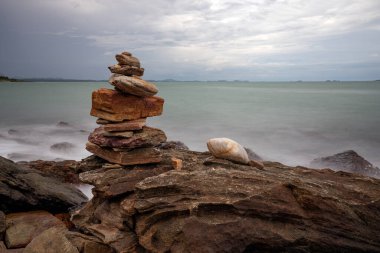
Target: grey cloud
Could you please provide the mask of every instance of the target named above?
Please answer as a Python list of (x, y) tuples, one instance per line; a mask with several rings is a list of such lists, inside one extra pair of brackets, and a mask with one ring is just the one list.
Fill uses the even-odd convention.
[[(129, 50), (139, 57), (147, 70), (146, 77), (153, 79), (167, 78), (190, 79), (216, 79), (283, 80), (314, 79), (322, 76), (328, 79), (378, 79), (378, 74), (372, 66), (379, 66), (380, 40), (380, 6), (380, 2), (376, 0), (361, 1), (339, 0), (326, 2), (316, 1), (284, 0), (235, 0), (231, 1), (213, 0), (194, 1), (174, 0), (141, 1), (73, 0), (64, 1), (56, 0), (0, 0), (0, 28), (6, 39), (0, 39), (0, 71), (14, 76), (58, 76), (74, 78), (107, 78), (106, 65), (113, 63), (112, 54), (122, 50)], [(358, 67), (354, 72), (350, 66), (354, 63), (367, 67)], [(338, 68), (336, 73), (329, 70)]]

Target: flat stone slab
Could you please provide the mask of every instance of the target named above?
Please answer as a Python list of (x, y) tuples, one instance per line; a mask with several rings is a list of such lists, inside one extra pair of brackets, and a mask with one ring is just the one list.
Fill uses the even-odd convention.
[(126, 76), (130, 76), (134, 75), (135, 76), (143, 76), (144, 72), (144, 68), (140, 68), (128, 65), (124, 65), (116, 64), (114, 65), (108, 67), (108, 68), (112, 73), (126, 75)]
[(161, 162), (162, 158), (161, 157), (161, 153), (156, 149), (151, 147), (149, 148), (141, 148), (135, 149), (128, 151), (115, 151), (111, 149), (107, 148), (103, 148), (93, 143), (89, 142), (86, 145), (86, 149), (90, 152), (108, 161), (109, 162), (118, 164), (123, 165), (131, 165), (146, 164), (157, 163)]
[(123, 138), (112, 136), (107, 136), (107, 132), (104, 132), (103, 127), (98, 127), (89, 135), (88, 140), (93, 143), (102, 147), (118, 148), (127, 149), (132, 149), (142, 147), (147, 147), (156, 146), (166, 141), (166, 135), (162, 130), (145, 126), (142, 130), (135, 131), (131, 137), (127, 138)]
[(124, 94), (114, 90), (102, 88), (97, 90), (92, 93), (92, 104), (91, 115), (100, 118), (111, 121), (118, 122), (156, 116), (161, 115), (163, 110), (164, 99), (156, 96), (148, 97), (136, 97), (138, 96)]
[(112, 132), (128, 131), (135, 130), (141, 130), (146, 124), (146, 119), (144, 118), (140, 119), (138, 119), (129, 121), (125, 121), (120, 123), (112, 123), (104, 124), (103, 128), (104, 128), (105, 131)]

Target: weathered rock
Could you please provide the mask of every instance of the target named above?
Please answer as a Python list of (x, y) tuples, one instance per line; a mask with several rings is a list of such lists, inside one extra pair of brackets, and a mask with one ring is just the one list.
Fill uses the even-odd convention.
[(52, 227), (65, 227), (64, 223), (63, 223), (58, 219), (51, 214), (45, 211), (34, 211), (32, 212), (13, 213), (6, 216), (6, 225), (5, 242), (8, 248), (19, 248), (24, 247), (34, 238), (44, 231)]
[(140, 167), (141, 166), (127, 169), (123, 168), (115, 169), (100, 169), (98, 170), (85, 172), (80, 174), (80, 178), (83, 183), (94, 185), (95, 187), (93, 190), (97, 196), (107, 197), (108, 198), (118, 196), (126, 193), (130, 193), (134, 191), (136, 184), (146, 178), (158, 175), (167, 171), (174, 169), (170, 166), (148, 166)]
[(61, 127), (70, 127), (70, 124), (67, 122), (61, 121), (59, 122), (58, 122), (56, 126)]
[(22, 253), (79, 253), (78, 249), (65, 237), (66, 229), (53, 227), (43, 232), (38, 236), (33, 239), (27, 246)]
[(230, 139), (226, 138), (215, 138), (208, 140), (207, 145), (207, 146), (209, 150), (212, 154), (213, 155), (218, 158), (222, 158), (237, 162), (244, 164), (247, 164), (249, 161), (248, 155), (246, 151), (241, 145), (234, 141)]
[(88, 139), (90, 142), (102, 147), (120, 148), (131, 149), (139, 147), (147, 147), (156, 146), (166, 141), (166, 135), (162, 130), (145, 126), (142, 130), (135, 131), (131, 138), (124, 138), (105, 136), (104, 131), (102, 127), (97, 128), (90, 134)]
[(128, 138), (132, 137), (134, 133), (132, 132), (134, 131), (130, 131), (116, 132), (112, 132), (104, 131), (103, 134), (106, 137), (119, 137)]
[(104, 119), (98, 118), (96, 121), (97, 124), (103, 125), (112, 123), (112, 121), (109, 121)]
[(170, 160), (172, 160), (172, 165), (175, 170), (181, 170), (183, 166), (183, 161), (180, 159), (174, 157)]
[(46, 177), (39, 171), (32, 169), (24, 168), (7, 159), (0, 157), (0, 208), (4, 213), (34, 210), (46, 210), (53, 213), (58, 213), (67, 212), (68, 208), (79, 205), (87, 200), (86, 196), (74, 187), (68, 184), (62, 183), (53, 178)]
[(147, 97), (154, 96), (158, 91), (157, 87), (154, 84), (136, 77), (125, 76), (117, 74), (115, 74), (110, 77), (109, 82), (109, 83), (117, 88), (117, 90), (127, 94), (130, 94), (142, 97)]
[(163, 143), (158, 146), (159, 148), (165, 150), (169, 149), (184, 150), (189, 150), (189, 149), (183, 142), (177, 141), (168, 141)]
[(314, 159), (309, 166), (317, 168), (330, 168), (334, 170), (339, 170), (348, 172), (352, 173), (356, 173), (368, 176), (376, 177), (380, 178), (380, 169), (374, 166), (354, 151), (352, 150), (347, 151), (330, 156)]
[(119, 123), (105, 124), (103, 127), (104, 130), (107, 131), (111, 132), (116, 131), (124, 131), (141, 130), (146, 124), (146, 119), (144, 118), (140, 119), (139, 119), (128, 121), (126, 121)]
[(91, 115), (97, 117), (107, 120), (116, 122), (120, 122), (126, 120), (132, 120), (149, 117), (161, 115), (163, 109), (164, 99), (156, 96), (150, 97), (138, 97), (133, 95), (129, 95), (123, 94), (117, 91), (103, 88), (100, 89), (92, 93), (92, 104)]
[(74, 160), (54, 161), (35, 160), (35, 161), (26, 162), (24, 161), (16, 163), (22, 166), (40, 171), (45, 176), (49, 177), (53, 177), (62, 182), (73, 183), (79, 183), (78, 174), (84, 171), (76, 171), (76, 166), (78, 162)]
[[(77, 213), (73, 213), (73, 222), (82, 230), (94, 235), (105, 243), (112, 246), (118, 252), (135, 252), (138, 245), (136, 237), (131, 228), (127, 225), (133, 225), (133, 220), (127, 217), (125, 213), (120, 208), (119, 202), (104, 200), (106, 201), (94, 203), (94, 201), (89, 202)], [(97, 223), (95, 224), (91, 222), (92, 219), (96, 219)]]
[(157, 163), (161, 161), (161, 153), (157, 149), (150, 147), (141, 148), (125, 151), (115, 151), (111, 149), (107, 148), (103, 148), (93, 143), (89, 142), (86, 145), (86, 149), (90, 152), (112, 163), (115, 163), (123, 165), (133, 165), (144, 164)]
[(50, 150), (58, 152), (70, 152), (75, 146), (74, 144), (67, 142), (59, 142), (61, 143), (57, 143), (50, 146)]
[(144, 68), (138, 68), (133, 66), (116, 64), (117, 65), (109, 66), (108, 68), (112, 73), (125, 75), (126, 76), (143, 76), (144, 72)]
[(24, 248), (12, 249), (7, 249), (3, 241), (0, 241), (0, 253), (23, 253)]
[(3, 239), (4, 234), (6, 227), (5, 219), (5, 215), (0, 209), (0, 241), (4, 240)]
[(79, 252), (86, 253), (114, 253), (114, 251), (110, 246), (106, 245), (99, 239), (93, 236), (91, 236), (75, 232), (66, 231), (65, 236), (78, 250)]
[(130, 55), (123, 53), (121, 54), (117, 54), (115, 57), (119, 64), (124, 65), (134, 66), (135, 67), (140, 68), (140, 64), (139, 60), (135, 57), (133, 57), (130, 53)]

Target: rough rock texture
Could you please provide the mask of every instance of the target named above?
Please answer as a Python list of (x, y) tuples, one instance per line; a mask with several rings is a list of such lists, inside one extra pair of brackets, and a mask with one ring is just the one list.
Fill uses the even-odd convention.
[(103, 127), (104, 130), (107, 131), (111, 132), (116, 131), (122, 131), (141, 130), (146, 124), (146, 120), (144, 117), (143, 119), (139, 119), (128, 121), (123, 122), (119, 123), (105, 124)]
[(1, 210), (0, 213), (0, 241), (2, 241), (4, 236), (5, 228), (6, 230), (5, 219), (5, 215)]
[(144, 68), (139, 68), (127, 65), (123, 65), (118, 64), (111, 66), (108, 67), (111, 72), (116, 74), (120, 74), (128, 76), (133, 76), (131, 75), (138, 76), (142, 76), (144, 73)]
[(347, 151), (330, 156), (315, 159), (311, 162), (310, 166), (316, 168), (329, 168), (335, 170), (339, 170), (352, 173), (358, 173), (358, 174), (380, 178), (380, 169), (374, 166), (354, 151), (352, 149)]
[(12, 212), (32, 210), (46, 210), (55, 213), (67, 212), (68, 208), (79, 205), (87, 200), (86, 196), (76, 188), (68, 184), (62, 183), (53, 178), (46, 177), (39, 171), (32, 169), (24, 168), (7, 159), (0, 157), (0, 210), (6, 213)]
[(3, 241), (0, 241), (0, 253), (23, 253), (24, 248), (12, 249), (7, 249)]
[[(329, 169), (315, 170), (302, 167), (289, 167), (279, 163), (263, 162), (265, 168), (259, 169), (246, 165), (240, 165), (226, 160), (212, 158), (209, 152), (202, 153), (175, 148), (161, 149), (163, 156), (162, 162), (156, 165), (126, 166), (116, 169), (102, 169), (81, 174), (81, 180), (94, 185), (95, 197), (81, 209), (74, 213), (73, 222), (80, 230), (91, 234), (109, 244), (119, 252), (134, 252), (138, 250), (153, 252), (380, 252), (380, 242), (378, 238), (380, 231), (380, 180), (343, 172), (335, 172)], [(172, 169), (172, 157), (183, 160), (183, 167), (178, 171)]]
[(36, 211), (32, 212), (25, 212), (8, 214), (6, 217), (6, 226), (5, 241), (7, 248), (18, 248), (25, 247), (33, 238), (37, 236), (44, 231), (52, 227), (65, 227), (64, 223), (62, 222), (51, 214), (45, 211)]
[(65, 237), (65, 229), (59, 228), (55, 228), (53, 227), (45, 231), (31, 241), (24, 250), (23, 253), (79, 253), (78, 249)]
[(137, 77), (125, 76), (117, 74), (115, 74), (110, 77), (109, 82), (111, 85), (115, 86), (117, 90), (127, 94), (130, 94), (142, 97), (149, 97), (155, 95), (158, 91), (157, 87), (154, 84), (147, 81), (141, 79)]
[(125, 151), (115, 151), (109, 148), (104, 148), (90, 142), (86, 143), (86, 149), (90, 152), (112, 163), (123, 165), (133, 165), (142, 164), (157, 163), (161, 161), (161, 153), (157, 149), (150, 147), (145, 148), (141, 148)]
[(166, 141), (166, 135), (162, 130), (145, 126), (142, 130), (135, 131), (131, 138), (123, 138), (108, 136), (104, 136), (104, 131), (102, 127), (97, 128), (89, 135), (88, 139), (90, 142), (102, 147), (120, 148), (131, 149), (142, 147), (147, 147), (156, 146)]
[(24, 162), (26, 161), (18, 162), (16, 163), (22, 166), (37, 170), (43, 173), (44, 176), (53, 177), (63, 182), (74, 183), (79, 183), (78, 175), (81, 171), (76, 170), (77, 161), (73, 160), (55, 161), (34, 160), (36, 161)]
[(121, 54), (117, 54), (115, 57), (119, 64), (122, 65), (127, 65), (132, 66), (138, 68), (140, 68), (140, 64), (139, 60), (135, 57), (133, 57), (130, 53), (130, 55), (123, 53)]
[(97, 90), (92, 93), (92, 104), (91, 115), (97, 117), (111, 121), (120, 122), (126, 120), (131, 120), (161, 115), (163, 110), (164, 99), (156, 96), (143, 98), (132, 95), (123, 94), (114, 90), (102, 88)]

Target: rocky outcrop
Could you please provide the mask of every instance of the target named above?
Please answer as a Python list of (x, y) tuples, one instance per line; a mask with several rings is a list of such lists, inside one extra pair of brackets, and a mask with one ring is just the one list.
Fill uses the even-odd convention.
[(358, 174), (380, 178), (380, 169), (374, 166), (369, 162), (359, 155), (359, 154), (352, 150), (348, 150), (334, 155), (315, 159), (309, 165), (314, 168), (329, 168), (335, 170), (339, 170), (352, 173), (358, 173)]
[(0, 157), (0, 210), (6, 213), (19, 211), (40, 210), (46, 210), (55, 213), (65, 212), (70, 208), (79, 205), (88, 200), (79, 190), (68, 184), (62, 183), (55, 179), (44, 176), (43, 173), (36, 170), (22, 167), (5, 158)]
[(3, 239), (4, 233), (6, 229), (5, 220), (5, 215), (1, 210), (0, 213), (0, 241), (4, 240)]
[[(264, 168), (238, 164), (226, 160), (212, 158), (209, 152), (202, 153), (181, 149), (161, 149), (164, 158), (161, 163), (154, 165), (126, 166), (109, 170), (105, 168), (85, 173), (80, 176), (83, 181), (94, 185), (94, 198), (81, 209), (76, 211), (73, 216), (73, 221), (79, 230), (91, 234), (112, 247), (118, 252), (135, 252), (139, 250), (150, 252), (273, 252), (279, 251), (292, 252), (380, 252), (380, 243), (377, 238), (380, 231), (380, 180), (343, 172), (336, 172), (328, 169), (316, 170), (300, 167), (290, 167), (277, 163), (263, 162)], [(182, 169), (174, 170), (172, 158), (181, 159)]]

